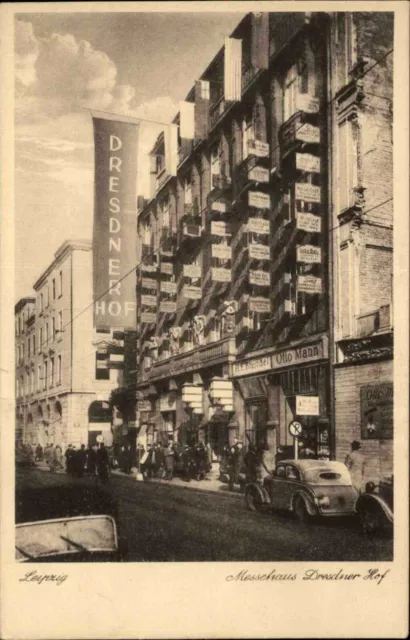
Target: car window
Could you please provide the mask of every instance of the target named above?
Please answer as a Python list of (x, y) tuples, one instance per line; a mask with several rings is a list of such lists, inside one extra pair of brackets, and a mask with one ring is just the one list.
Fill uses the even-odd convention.
[(276, 470), (276, 476), (279, 477), (285, 477), (285, 467), (283, 466), (278, 466)]
[(289, 465), (289, 466), (286, 467), (286, 476), (288, 479), (299, 480), (300, 480), (300, 475), (298, 471), (295, 467)]

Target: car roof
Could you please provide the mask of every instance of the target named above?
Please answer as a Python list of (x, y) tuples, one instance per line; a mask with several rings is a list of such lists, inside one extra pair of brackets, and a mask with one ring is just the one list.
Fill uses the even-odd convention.
[(331, 461), (312, 459), (302, 459), (298, 460), (290, 459), (285, 460), (281, 460), (278, 464), (292, 464), (296, 466), (303, 471), (310, 469), (316, 468), (317, 469), (322, 468), (337, 470), (345, 467), (344, 463), (337, 461)]

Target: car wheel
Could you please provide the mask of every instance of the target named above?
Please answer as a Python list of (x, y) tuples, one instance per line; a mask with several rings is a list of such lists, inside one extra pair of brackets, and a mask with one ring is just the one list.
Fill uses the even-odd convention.
[(247, 508), (251, 511), (261, 511), (263, 503), (260, 496), (258, 491), (253, 487), (247, 487), (245, 490), (245, 501)]
[(384, 522), (381, 517), (377, 509), (372, 506), (365, 505), (360, 508), (359, 515), (361, 527), (364, 534), (369, 535), (373, 535), (383, 530)]
[(309, 522), (310, 518), (304, 499), (299, 496), (295, 498), (294, 507), (294, 512), (296, 516), (300, 523), (306, 524)]

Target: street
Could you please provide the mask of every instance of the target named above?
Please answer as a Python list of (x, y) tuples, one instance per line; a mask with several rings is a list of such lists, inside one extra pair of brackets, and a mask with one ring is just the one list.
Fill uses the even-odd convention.
[[(114, 476), (110, 478), (108, 488), (119, 502), (119, 528), (128, 541), (127, 562), (201, 561), (388, 561), (393, 559), (393, 540), (382, 538), (369, 539), (362, 534), (355, 520), (323, 521), (305, 525), (299, 524), (290, 514), (269, 512), (261, 513), (250, 513), (245, 507), (243, 499), (231, 494), (218, 495), (147, 481), (138, 483), (133, 478)], [(34, 469), (18, 469), (18, 475), (26, 482), (44, 485), (81, 482), (62, 474), (54, 474)], [(95, 480), (87, 478), (80, 481), (95, 484)]]

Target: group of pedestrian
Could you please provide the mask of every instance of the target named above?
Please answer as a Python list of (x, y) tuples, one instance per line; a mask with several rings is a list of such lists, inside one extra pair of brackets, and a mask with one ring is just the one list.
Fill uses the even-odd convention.
[(236, 484), (239, 486), (242, 491), (247, 482), (256, 482), (263, 483), (264, 478), (270, 475), (273, 471), (275, 467), (275, 457), (273, 451), (266, 443), (256, 446), (250, 444), (247, 451), (245, 453), (243, 442), (235, 438), (232, 446), (226, 445), (223, 451), (223, 459), (220, 467), (225, 471), (228, 477), (228, 484), (230, 491), (234, 490)]
[(98, 445), (95, 444), (86, 448), (83, 443), (78, 449), (75, 445), (70, 444), (65, 452), (66, 466), (66, 470), (68, 474), (77, 477), (83, 477), (84, 475), (93, 476), (97, 476), (103, 481), (108, 480), (109, 474), (110, 463), (108, 451), (103, 442)]
[(177, 442), (169, 442), (165, 446), (160, 443), (152, 444), (148, 445), (140, 457), (140, 469), (145, 478), (159, 478), (167, 480), (172, 480), (176, 474), (180, 475), (187, 483), (193, 479), (200, 480), (206, 479), (207, 473), (211, 470), (212, 464), (212, 455), (210, 446), (205, 445), (202, 441), (191, 445), (181, 445)]

